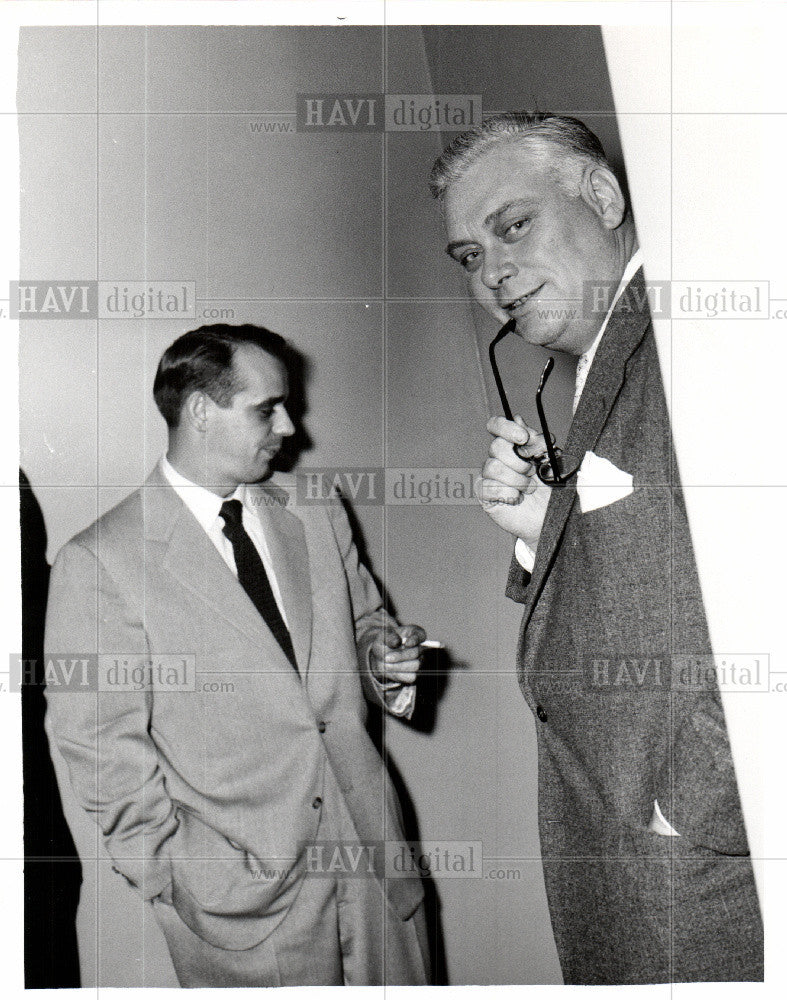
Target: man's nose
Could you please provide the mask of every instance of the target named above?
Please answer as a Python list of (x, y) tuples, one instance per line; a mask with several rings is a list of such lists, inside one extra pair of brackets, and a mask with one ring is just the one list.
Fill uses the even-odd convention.
[(518, 274), (518, 269), (506, 252), (506, 248), (499, 252), (486, 254), (481, 276), (484, 284), (489, 288), (493, 290), (500, 288), (505, 280), (514, 277)]
[(277, 408), (276, 419), (274, 426), (274, 432), (283, 437), (291, 436), (295, 431), (295, 427), (286, 409), (283, 405)]

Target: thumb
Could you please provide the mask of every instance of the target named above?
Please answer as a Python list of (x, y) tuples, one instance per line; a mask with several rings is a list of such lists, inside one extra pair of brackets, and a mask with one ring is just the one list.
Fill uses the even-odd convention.
[(379, 641), (389, 648), (395, 649), (402, 645), (402, 638), (396, 629), (385, 629), (380, 634)]
[(400, 627), (400, 634), (402, 638), (404, 646), (413, 647), (418, 645), (426, 639), (427, 635), (426, 631), (420, 626), (416, 624), (407, 624)]

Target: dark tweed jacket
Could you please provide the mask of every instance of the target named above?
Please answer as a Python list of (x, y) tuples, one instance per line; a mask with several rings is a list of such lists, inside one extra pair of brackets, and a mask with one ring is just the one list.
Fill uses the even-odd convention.
[[(655, 799), (680, 836), (680, 849), (705, 849), (727, 855), (746, 855), (748, 848), (721, 701), (710, 666), (710, 642), (674, 452), (657, 354), (641, 270), (619, 300), (599, 348), (573, 421), (565, 451), (566, 468), (576, 467), (589, 450), (633, 476), (634, 491), (622, 500), (582, 514), (574, 482), (552, 491), (531, 577), (513, 558), (506, 594), (525, 606), (516, 661), (521, 691), (535, 715), (539, 749), (539, 814), (547, 887), (559, 951), (577, 947), (566, 906), (597, 908), (609, 886), (610, 872), (605, 870), (606, 886), (589, 887), (585, 900), (573, 885), (567, 902), (565, 878), (549, 872), (549, 859), (604, 857), (621, 850), (621, 837), (626, 837), (626, 852), (659, 853), (670, 839), (647, 833)], [(581, 878), (592, 881), (594, 872), (586, 868)], [(594, 919), (604, 921), (603, 902)]]

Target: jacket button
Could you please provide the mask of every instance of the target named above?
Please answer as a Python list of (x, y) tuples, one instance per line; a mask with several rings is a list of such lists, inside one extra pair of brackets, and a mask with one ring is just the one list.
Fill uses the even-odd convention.
[(546, 722), (548, 718), (547, 712), (545, 710), (540, 704), (536, 708), (536, 714), (538, 718), (541, 722)]
[(325, 733), (326, 729), (326, 725), (324, 721), (320, 721), (318, 725), (318, 732), (321, 734)]
[(319, 809), (322, 804), (322, 798), (318, 796), (313, 799), (312, 806), (315, 809)]

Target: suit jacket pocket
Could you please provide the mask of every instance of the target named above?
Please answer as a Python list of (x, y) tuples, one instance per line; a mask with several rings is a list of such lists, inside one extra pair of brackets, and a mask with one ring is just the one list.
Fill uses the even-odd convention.
[(677, 708), (682, 697), (687, 703), (683, 712), (676, 720), (671, 752), (659, 780), (658, 797), (660, 804), (664, 795), (669, 801), (668, 814), (675, 826), (687, 840), (718, 853), (732, 855), (746, 855), (749, 850), (738, 793), (735, 772), (721, 704), (717, 693), (708, 691), (700, 695), (687, 693), (674, 696)]
[(177, 811), (179, 826), (169, 841), (169, 853), (172, 870), (172, 902), (181, 919), (199, 936), (210, 944), (229, 950), (243, 950), (259, 943), (282, 919), (294, 899), (300, 884), (294, 858), (279, 858), (269, 861), (253, 859), (249, 853), (195, 813), (178, 804)]

